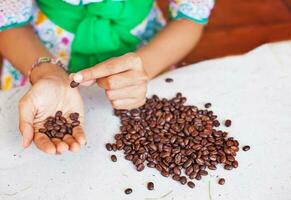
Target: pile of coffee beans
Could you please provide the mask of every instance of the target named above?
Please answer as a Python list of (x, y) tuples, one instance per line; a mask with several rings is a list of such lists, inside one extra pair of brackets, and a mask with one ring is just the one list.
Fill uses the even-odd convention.
[(57, 111), (55, 114), (55, 116), (51, 116), (47, 118), (44, 124), (44, 127), (39, 129), (39, 132), (42, 133), (46, 134), (49, 138), (57, 138), (61, 139), (67, 134), (72, 134), (74, 128), (80, 125), (79, 117), (79, 113), (72, 113), (69, 115), (69, 119), (71, 120), (67, 120), (63, 115), (62, 111)]
[[(203, 176), (208, 176), (208, 170), (215, 170), (220, 163), (227, 170), (231, 170), (238, 167), (238, 163), (235, 158), (239, 149), (239, 142), (232, 137), (228, 137), (228, 133), (217, 129), (221, 125), (216, 116), (211, 110), (203, 109), (199, 109), (195, 106), (191, 105), (185, 105), (186, 99), (181, 93), (178, 93), (173, 99), (159, 98), (156, 94), (147, 99), (145, 105), (137, 109), (127, 110), (115, 110), (114, 114), (120, 118), (121, 124), (119, 133), (115, 135), (115, 141), (113, 144), (107, 143), (105, 148), (109, 151), (123, 150), (125, 159), (131, 161), (134, 165), (137, 171), (142, 171), (145, 167), (154, 168), (159, 171), (162, 176), (169, 177), (183, 185), (187, 184), (190, 188), (194, 188), (195, 184), (188, 179), (201, 180)], [(212, 105), (209, 103), (204, 106), (209, 109)], [(230, 126), (229, 121), (225, 125)]]

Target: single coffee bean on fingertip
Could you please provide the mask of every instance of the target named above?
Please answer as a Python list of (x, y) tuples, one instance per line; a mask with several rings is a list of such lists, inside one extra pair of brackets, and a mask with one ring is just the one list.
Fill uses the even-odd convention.
[(77, 82), (76, 83), (73, 79), (73, 81), (71, 81), (70, 86), (71, 88), (75, 88), (79, 86), (81, 84)]

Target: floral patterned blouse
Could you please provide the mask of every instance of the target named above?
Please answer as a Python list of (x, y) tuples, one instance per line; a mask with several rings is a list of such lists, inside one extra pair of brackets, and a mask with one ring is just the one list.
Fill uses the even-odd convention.
[[(67, 64), (70, 56), (70, 48), (74, 35), (51, 22), (38, 8), (34, 1), (35, 0), (0, 0), (0, 31), (20, 26), (31, 23), (44, 45), (57, 57), (61, 58), (64, 63)], [(211, 11), (214, 5), (214, 0), (169, 0), (169, 9), (170, 15), (173, 20), (186, 18), (200, 24), (206, 24)], [(141, 46), (148, 42), (151, 38), (165, 26), (166, 22), (157, 4), (155, 4), (147, 17), (137, 26), (131, 31), (131, 33), (141, 39)], [(20, 86), (26, 84), (26, 78), (19, 73), (8, 61), (4, 59), (1, 75), (0, 88), (6, 90), (16, 86)], [(83, 5), (95, 2), (100, 2), (104, 0), (62, 0), (73, 5)], [(118, 1), (127, 1), (125, 0), (115, 0)]]

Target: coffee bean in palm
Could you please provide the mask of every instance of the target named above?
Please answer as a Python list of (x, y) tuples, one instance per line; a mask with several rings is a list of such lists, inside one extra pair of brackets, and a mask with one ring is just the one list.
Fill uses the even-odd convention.
[(127, 194), (127, 195), (132, 193), (133, 190), (131, 188), (127, 188), (126, 190), (125, 188), (125, 192), (124, 190), (125, 194)]
[(56, 138), (63, 139), (63, 137), (67, 134), (72, 134), (73, 132), (73, 127), (79, 126), (80, 122), (77, 120), (79, 116), (79, 114), (77, 113), (73, 113), (75, 117), (72, 117), (76, 120), (71, 122), (73, 123), (68, 123), (67, 119), (63, 116), (61, 115), (63, 114), (62, 111), (57, 111), (54, 116), (51, 116), (46, 119), (44, 124), (44, 128), (40, 128), (39, 131), (40, 132), (45, 134), (50, 138)]
[(190, 181), (187, 183), (188, 187), (193, 188), (195, 187), (195, 184), (191, 181)]
[(243, 151), (249, 151), (250, 150), (250, 146), (248, 145), (244, 146), (243, 146), (242, 150), (243, 148)]
[(112, 162), (117, 162), (117, 158), (116, 155), (111, 155), (111, 158)]
[(57, 111), (55, 115), (55, 117), (58, 117), (62, 116), (62, 111)]
[(220, 178), (218, 181), (218, 182), (220, 185), (224, 185), (225, 183), (225, 179), (224, 178)]
[(154, 183), (152, 182), (148, 182), (147, 185), (147, 189), (150, 190), (154, 190)]
[(47, 131), (47, 129), (45, 128), (40, 128), (39, 131), (41, 133), (46, 133)]
[(79, 86), (80, 83), (76, 82), (73, 80), (72, 82), (71, 80), (70, 86), (71, 88), (75, 88)]
[(225, 125), (226, 127), (230, 127), (232, 123), (232, 121), (228, 119), (228, 120), (225, 121)]

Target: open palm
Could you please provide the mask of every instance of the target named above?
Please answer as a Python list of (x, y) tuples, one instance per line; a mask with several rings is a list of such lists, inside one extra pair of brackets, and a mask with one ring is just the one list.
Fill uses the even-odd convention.
[[(69, 81), (55, 77), (48, 77), (38, 81), (22, 98), (19, 103), (19, 112), (20, 116), (19, 125), (23, 138), (23, 147), (27, 147), (31, 144), (32, 140), (40, 150), (50, 154), (60, 154), (68, 150), (75, 152), (79, 150), (81, 145), (85, 144), (86, 141), (84, 133), (82, 128), (84, 120), (83, 102), (78, 89), (73, 89), (69, 87)], [(50, 139), (47, 135), (39, 132), (39, 129), (43, 127), (46, 119), (50, 116), (54, 116), (58, 110), (62, 111), (64, 116), (68, 117), (70, 113), (76, 112), (80, 114), (79, 119), (81, 123), (80, 126), (74, 128), (72, 135), (66, 134), (63, 139), (54, 138)]]

